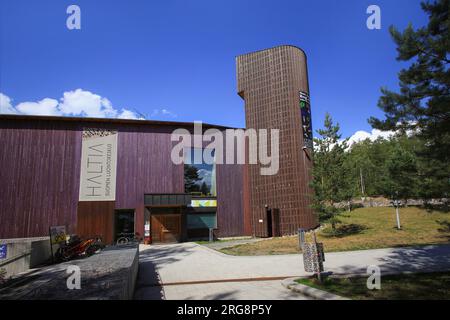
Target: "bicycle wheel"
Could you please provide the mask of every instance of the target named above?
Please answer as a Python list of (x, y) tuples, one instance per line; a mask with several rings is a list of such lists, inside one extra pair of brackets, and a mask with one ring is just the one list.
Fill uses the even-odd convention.
[(117, 245), (123, 245), (128, 244), (129, 240), (127, 237), (123, 237), (119, 238), (116, 242)]

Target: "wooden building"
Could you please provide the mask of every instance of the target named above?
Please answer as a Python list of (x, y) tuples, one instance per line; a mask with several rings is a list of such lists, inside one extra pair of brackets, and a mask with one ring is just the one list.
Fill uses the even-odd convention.
[[(175, 129), (184, 128), (192, 131), (193, 123), (149, 121), (144, 120), (96, 119), (84, 118), (2, 115), (0, 119), (0, 223), (0, 239), (46, 236), (50, 226), (66, 225), (70, 232), (85, 236), (101, 235), (108, 244), (115, 241), (120, 234), (126, 232), (137, 232), (142, 236), (151, 231), (153, 241), (170, 242), (207, 235), (209, 227), (216, 228), (215, 235), (222, 237), (243, 235), (242, 185), (243, 165), (216, 165), (216, 195), (189, 194), (185, 192), (184, 165), (176, 165), (171, 160), (172, 141), (171, 134)], [(83, 135), (88, 129), (111, 131), (117, 132), (117, 153), (115, 195), (114, 200), (103, 201), (80, 199), (80, 188)], [(203, 125), (204, 129), (215, 128), (223, 131), (226, 127)]]
[[(190, 166), (175, 163), (170, 159), (174, 144), (171, 138), (172, 131), (182, 128), (193, 134), (194, 123), (138, 120), (9, 115), (0, 115), (0, 239), (47, 236), (50, 226), (66, 226), (68, 231), (85, 237), (99, 235), (108, 243), (112, 243), (125, 233), (136, 233), (155, 242), (181, 241), (208, 236), (209, 229), (213, 229), (216, 237), (252, 235), (262, 237), (295, 234), (298, 228), (310, 229), (318, 225), (310, 205), (312, 192), (308, 185), (311, 178), (312, 156), (309, 93), (305, 53), (293, 46), (282, 46), (237, 57), (238, 94), (245, 100), (246, 128), (263, 129), (276, 128), (280, 130), (279, 172), (271, 176), (263, 176), (259, 174), (260, 165), (236, 164), (222, 164)], [(226, 127), (203, 124), (203, 130), (214, 128), (223, 132)]]

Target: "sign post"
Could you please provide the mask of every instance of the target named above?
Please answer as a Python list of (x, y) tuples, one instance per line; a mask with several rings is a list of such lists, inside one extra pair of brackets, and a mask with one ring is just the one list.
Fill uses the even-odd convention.
[(214, 230), (213, 228), (209, 228), (209, 242), (213, 242), (214, 240)]
[(305, 230), (301, 228), (298, 229), (299, 243), (299, 248), (302, 249), (302, 247), (305, 242)]

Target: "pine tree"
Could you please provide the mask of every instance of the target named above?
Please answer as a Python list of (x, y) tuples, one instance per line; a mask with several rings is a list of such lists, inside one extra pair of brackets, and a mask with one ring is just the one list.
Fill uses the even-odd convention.
[(352, 184), (346, 160), (347, 155), (345, 151), (347, 147), (346, 141), (340, 141), (341, 137), (339, 124), (334, 125), (331, 116), (327, 113), (325, 117), (324, 128), (317, 131), (321, 138), (314, 139), (315, 146), (313, 174), (312, 186), (315, 193), (313, 204), (314, 208), (318, 214), (320, 222), (329, 222), (334, 230), (339, 221), (338, 216), (339, 211), (334, 205), (334, 203), (351, 199), (352, 195)]
[(398, 55), (397, 60), (402, 61), (411, 61), (409, 68), (401, 70), (399, 77), (400, 92), (397, 93), (382, 87), (382, 95), (377, 105), (385, 112), (385, 119), (381, 120), (371, 116), (369, 120), (373, 127), (383, 130), (398, 130), (409, 131), (419, 135), (425, 140), (427, 147), (427, 152), (430, 157), (449, 163), (450, 159), (450, 73), (449, 69), (450, 37), (450, 0), (439, 0), (432, 3), (426, 2), (421, 3), (422, 9), (429, 15), (429, 21), (427, 26), (414, 30), (411, 24), (402, 32), (391, 26), (390, 33), (397, 46)]
[(197, 183), (201, 179), (198, 174), (198, 169), (194, 166), (186, 164), (185, 163), (184, 170), (184, 171), (185, 193), (195, 192), (199, 191), (199, 187)]
[(409, 198), (414, 198), (417, 194), (417, 179), (418, 175), (417, 168), (417, 160), (414, 154), (405, 149), (398, 144), (397, 145), (390, 155), (386, 162), (387, 174), (384, 178), (385, 182), (384, 195), (389, 198), (394, 199), (402, 199), (406, 201)]
[(209, 191), (208, 187), (204, 181), (203, 181), (200, 188), (200, 192), (204, 195), (206, 196), (209, 195), (210, 192)]

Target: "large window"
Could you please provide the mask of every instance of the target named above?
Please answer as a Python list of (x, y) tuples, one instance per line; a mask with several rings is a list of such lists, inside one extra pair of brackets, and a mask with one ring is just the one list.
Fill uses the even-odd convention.
[(190, 229), (208, 229), (213, 228), (211, 229), (217, 228), (216, 213), (214, 212), (207, 212), (205, 213), (188, 214), (187, 217), (187, 228)]
[[(197, 196), (216, 196), (216, 167), (215, 163), (211, 164), (206, 163), (203, 160), (203, 153), (204, 149), (196, 148), (185, 149), (184, 174), (185, 192)], [(215, 151), (213, 150), (206, 150), (209, 154), (209, 151), (214, 158)]]

